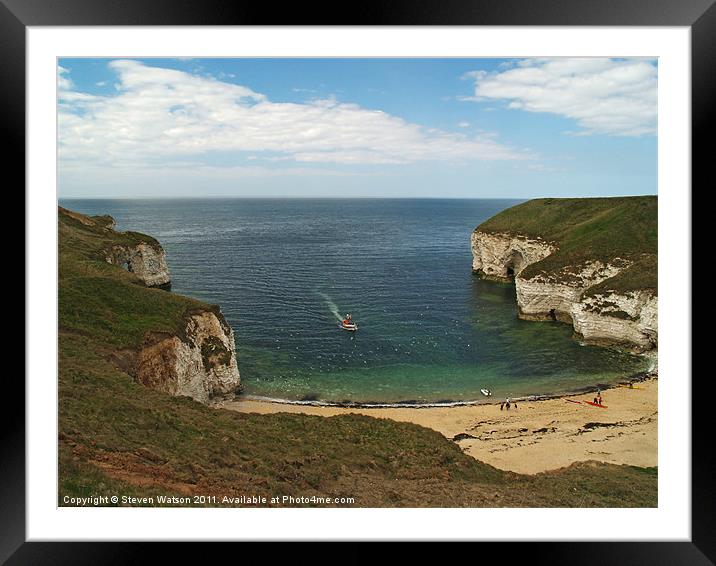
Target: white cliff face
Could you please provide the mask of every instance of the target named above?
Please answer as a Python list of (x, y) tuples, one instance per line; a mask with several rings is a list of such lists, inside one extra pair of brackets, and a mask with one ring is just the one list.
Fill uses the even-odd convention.
[(573, 319), (572, 312), (573, 306), (579, 302), (585, 290), (619, 273), (620, 269), (614, 266), (595, 261), (576, 267), (565, 268), (559, 272), (551, 274), (539, 274), (529, 279), (519, 277), (515, 279), (518, 307), (521, 318), (538, 320), (553, 319), (571, 323)]
[(188, 396), (202, 403), (207, 403), (213, 399), (232, 398), (240, 384), (240, 376), (237, 363), (233, 331), (223, 318), (210, 311), (203, 311), (189, 316), (184, 336), (170, 335), (154, 335), (148, 336), (138, 355), (136, 376), (138, 381), (146, 386), (177, 396)]
[(587, 341), (595, 343), (622, 344), (644, 350), (656, 348), (658, 341), (658, 297), (649, 291), (643, 290), (624, 293), (607, 293), (584, 297), (580, 302), (575, 304), (572, 313), (575, 331)]
[(161, 246), (141, 242), (134, 246), (113, 246), (107, 256), (108, 262), (122, 267), (133, 273), (149, 287), (168, 287), (172, 281), (166, 261), (166, 255)]
[(617, 345), (643, 351), (657, 348), (658, 334), (657, 295), (649, 290), (630, 291), (624, 294), (613, 292), (590, 295), (588, 289), (616, 275), (631, 265), (630, 261), (617, 258), (607, 264), (597, 261), (566, 267), (555, 273), (540, 272), (528, 279), (521, 275), (526, 267), (543, 259), (559, 249), (554, 243), (504, 233), (498, 234), (475, 231), (472, 235), (473, 271), (487, 279), (508, 280), (514, 278), (519, 317), (529, 320), (559, 320), (573, 325), (576, 334), (588, 343), (604, 345)]
[(473, 232), (471, 244), (473, 256), (473, 271), (480, 274), (489, 279), (509, 280), (518, 275), (525, 267), (546, 257), (558, 249), (554, 244), (539, 239), (531, 239), (523, 236), (498, 233)]

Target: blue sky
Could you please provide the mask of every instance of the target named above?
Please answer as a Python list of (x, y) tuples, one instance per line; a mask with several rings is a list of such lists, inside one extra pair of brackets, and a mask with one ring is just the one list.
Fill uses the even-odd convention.
[(237, 196), (262, 197), (409, 197), (528, 198), (548, 196), (598, 196), (655, 194), (657, 186), (656, 90), (658, 69), (654, 60), (574, 58), (536, 59), (65, 59), (58, 64), (59, 191), (62, 198), (183, 197)]

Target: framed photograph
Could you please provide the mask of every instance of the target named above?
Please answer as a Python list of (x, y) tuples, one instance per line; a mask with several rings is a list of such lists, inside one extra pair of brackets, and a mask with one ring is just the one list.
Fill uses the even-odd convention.
[(7, 0), (0, 10), (5, 131), (9, 133), (10, 164), (26, 163), (26, 386), (10, 385), (26, 403), (4, 426), (1, 558), (11, 563), (41, 562), (46, 555), (77, 564), (78, 550), (63, 541), (102, 542), (86, 554), (87, 563), (134, 560), (139, 541), (527, 541), (517, 553), (564, 563), (582, 562), (713, 563), (713, 492), (704, 422), (711, 385), (691, 378), (691, 183), (705, 152), (694, 140), (709, 127), (716, 12), (709, 2), (643, 6), (636, 2), (602, 4), (549, 2), (493, 6), (467, 2), (390, 4), (341, 23), (285, 11), (280, 16), (241, 8), (69, 2), (59, 8)]

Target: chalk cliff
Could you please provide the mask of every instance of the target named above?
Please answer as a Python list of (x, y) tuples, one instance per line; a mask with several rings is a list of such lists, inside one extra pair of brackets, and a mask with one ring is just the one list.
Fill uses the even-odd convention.
[(643, 350), (656, 348), (658, 343), (658, 321), (657, 296), (651, 291), (631, 291), (624, 294), (618, 293), (602, 293), (592, 296), (586, 296), (573, 305), (572, 314), (575, 331), (587, 341), (594, 343), (621, 344)]
[(206, 403), (212, 400), (233, 396), (240, 384), (240, 375), (238, 369), (233, 331), (219, 311), (204, 310), (188, 314), (183, 332), (179, 334), (156, 333), (148, 332), (138, 353), (136, 376), (138, 381), (146, 386), (174, 395), (188, 396), (198, 401)]
[(107, 262), (120, 266), (133, 273), (146, 285), (150, 287), (159, 287), (167, 289), (171, 288), (171, 278), (167, 264), (165, 250), (156, 242), (139, 242), (132, 244), (116, 244), (111, 246), (107, 252), (106, 258)]
[[(573, 325), (576, 336), (586, 343), (617, 346), (638, 351), (656, 349), (658, 342), (657, 286), (651, 283), (651, 270), (655, 271), (655, 254), (619, 253), (619, 243), (610, 246), (603, 230), (599, 232), (599, 250), (608, 250), (592, 258), (589, 251), (580, 253), (570, 239), (570, 233), (563, 231), (558, 238), (536, 235), (530, 218), (519, 210), (512, 219), (508, 208), (493, 225), (515, 225), (515, 231), (494, 231), (490, 220), (477, 228), (472, 235), (473, 273), (487, 279), (515, 282), (518, 317), (528, 320), (556, 320)], [(584, 231), (589, 222), (582, 207), (574, 229)], [(530, 213), (539, 214), (545, 202), (531, 201), (525, 205)], [(519, 232), (520, 222), (532, 229), (529, 234)], [(593, 214), (601, 218), (609, 208), (602, 207)], [(560, 253), (564, 241), (568, 242), (570, 253)], [(569, 223), (569, 209), (565, 209), (563, 221)], [(580, 233), (588, 250), (591, 243)], [(588, 201), (592, 199), (564, 199), (571, 201)], [(544, 229), (547, 234), (555, 234), (556, 230)], [(615, 206), (625, 206), (620, 200)], [(626, 202), (633, 209), (634, 202)], [(649, 271), (648, 278), (641, 271)], [(560, 199), (550, 199), (549, 204)]]
[[(156, 287), (168, 288), (171, 281), (164, 250), (157, 240), (144, 234), (116, 231), (112, 216), (88, 216), (60, 207), (58, 213), (60, 245), (60, 329), (80, 325), (80, 334), (91, 338), (102, 344), (101, 355), (141, 384), (173, 395), (190, 397), (202, 403), (233, 396), (240, 384), (234, 333), (217, 306), (172, 293), (158, 291)], [(98, 300), (87, 292), (104, 298)]]
[(557, 248), (555, 244), (544, 241), (540, 238), (531, 239), (517, 234), (480, 232), (476, 231), (472, 234), (473, 272), (480, 274), (488, 279), (506, 281), (511, 280), (527, 266), (540, 260), (554, 252)]

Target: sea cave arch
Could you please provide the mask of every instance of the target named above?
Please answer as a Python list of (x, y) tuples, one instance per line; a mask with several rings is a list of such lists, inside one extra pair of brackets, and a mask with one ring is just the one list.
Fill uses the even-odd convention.
[(513, 278), (523, 270), (526, 266), (526, 262), (521, 252), (517, 250), (512, 250), (506, 263), (506, 273), (508, 278)]

